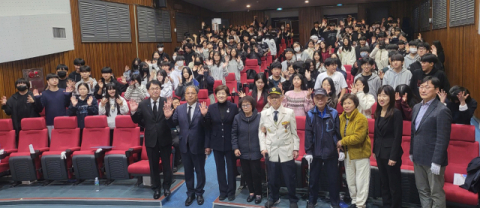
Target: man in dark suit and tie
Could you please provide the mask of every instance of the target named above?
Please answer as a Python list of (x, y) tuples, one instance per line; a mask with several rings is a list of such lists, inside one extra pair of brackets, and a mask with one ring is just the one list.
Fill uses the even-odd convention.
[(163, 184), (164, 194), (167, 198), (171, 194), (170, 189), (172, 181), (172, 173), (170, 164), (170, 160), (172, 141), (171, 131), (164, 114), (162, 110), (167, 99), (160, 97), (161, 87), (161, 83), (156, 80), (148, 82), (146, 86), (150, 95), (149, 99), (144, 100), (138, 104), (134, 101), (130, 102), (131, 117), (134, 122), (144, 126), (145, 130), (145, 135), (144, 140), (150, 167), (150, 176), (152, 180), (152, 188), (155, 190), (154, 195), (154, 199), (160, 198), (160, 186), (159, 159), (161, 156), (164, 179)]
[(450, 110), (436, 98), (441, 84), (439, 78), (428, 76), (423, 79), (419, 88), (420, 95), (423, 101), (415, 105), (413, 109), (411, 130), (410, 159), (414, 164), (414, 170), (416, 185), (419, 193), (421, 204), (423, 208), (439, 207), (442, 208), (446, 207), (446, 202), (445, 193), (443, 189), (444, 181), (445, 168), (448, 164), (448, 158), (447, 149), (449, 144), (451, 128), (451, 122), (452, 118)]
[[(192, 85), (185, 88), (185, 99), (187, 103), (178, 106), (174, 113), (170, 104), (164, 105), (163, 108), (165, 117), (171, 127), (180, 126), (180, 140), (179, 142), (182, 161), (185, 171), (185, 177), (187, 188), (187, 198), (185, 202), (185, 206), (190, 206), (195, 198), (196, 195), (197, 205), (201, 205), (205, 202), (203, 196), (206, 177), (205, 176), (205, 155), (211, 152), (210, 148), (205, 148), (205, 139), (207, 135), (206, 127), (204, 118), (208, 111), (208, 108), (205, 102), (201, 104), (198, 103), (198, 88)], [(194, 189), (194, 170), (197, 178), (197, 185)]]

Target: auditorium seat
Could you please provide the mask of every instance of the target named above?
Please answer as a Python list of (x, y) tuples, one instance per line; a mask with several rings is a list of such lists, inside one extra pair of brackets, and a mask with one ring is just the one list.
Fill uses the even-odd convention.
[(235, 73), (229, 73), (229, 74), (226, 78), (226, 85), (229, 89), (232, 96), (228, 97), (227, 100), (233, 103), (238, 103), (238, 96), (233, 96), (233, 92), (238, 93), (238, 87), (237, 82), (235, 77)]
[(113, 180), (120, 179), (129, 179), (130, 177), (128, 171), (128, 165), (138, 160), (138, 156), (141, 152), (142, 147), (140, 145), (140, 129), (132, 120), (130, 116), (126, 115), (120, 115), (115, 117), (115, 122), (116, 126), (114, 130), (113, 137), (112, 150), (105, 153), (105, 170), (107, 179)]
[[(128, 173), (132, 175), (133, 176), (150, 176), (150, 169), (148, 157), (146, 152), (145, 143), (145, 141), (142, 146), (141, 157), (140, 161), (135, 162), (129, 165), (128, 168)], [(160, 157), (159, 164), (159, 171), (162, 171), (162, 161)], [(171, 154), (170, 159), (170, 163), (172, 166), (172, 158), (173, 158)]]
[(110, 145), (110, 128), (108, 127), (107, 120), (106, 116), (86, 116), (85, 119), (85, 127), (83, 131), (81, 146), (80, 150), (73, 153), (73, 164), (76, 178), (81, 180), (86, 179), (93, 179), (96, 177), (102, 178), (104, 174), (102, 170), (105, 152), (109, 150), (103, 149), (100, 153), (95, 153), (99, 146), (103, 146), (106, 147)]
[[(80, 130), (77, 123), (77, 116), (73, 116), (71, 117), (55, 117), (54, 122), (54, 129), (52, 129), (51, 136), (50, 149), (42, 154), (41, 160), (44, 179), (49, 180), (67, 180), (73, 178), (72, 163), (72, 155), (74, 151), (80, 150)], [(66, 159), (62, 159), (61, 156), (62, 152), (65, 152)]]
[[(374, 138), (374, 134), (375, 120), (373, 119), (368, 119), (368, 133), (371, 143), (371, 149), (372, 153), (373, 153)], [(371, 155), (370, 158), (370, 165), (376, 167), (377, 165), (376, 159), (373, 154)]]
[(346, 71), (347, 74), (351, 74), (352, 66), (353, 65), (342, 65), (345, 67)]
[(222, 80), (215, 80), (214, 83), (213, 90), (217, 88), (215, 87), (222, 85), (222, 83), (223, 85)]
[(401, 169), (404, 170), (413, 171), (413, 163), (410, 159), (409, 156), (411, 137), (411, 121), (408, 121), (404, 120), (403, 123), (402, 138), (402, 142), (401, 144), (403, 152), (404, 152), (402, 156), (402, 164)]
[(343, 112), (343, 107), (340, 102), (341, 101), (338, 101), (336, 109), (339, 115), (340, 116)]
[(266, 63), (268, 67), (272, 62), (272, 57), (271, 52), (268, 52), (266, 58), (267, 62)]
[(3, 149), (4, 151), (2, 155), (0, 155), (0, 176), (8, 175), (9, 173), (9, 162), (8, 164), (10, 154), (14, 152), (17, 152), (16, 144), (15, 131), (13, 128), (13, 123), (11, 119), (0, 119), (0, 149)]
[(300, 140), (299, 149), (299, 157), (296, 158), (297, 161), (301, 161), (304, 155), (306, 154), (305, 149), (305, 128), (306, 116), (296, 116), (297, 134)]
[(198, 101), (199, 103), (206, 102), (207, 106), (211, 105), (210, 100), (208, 96), (208, 90), (206, 89), (200, 89), (198, 93)]
[(254, 79), (248, 79), (247, 76), (247, 71), (250, 70), (256, 70), (254, 71), (258, 74), (260, 71), (258, 64), (258, 60), (256, 59), (246, 59), (244, 69), (245, 70), (241, 71), (241, 82), (244, 83), (252, 84)]
[(376, 102), (372, 105), (371, 110), (371, 118), (374, 118), (374, 116), (377, 106), (377, 102)]
[[(42, 178), (41, 165), (41, 159), (42, 153), (49, 150), (48, 143), (48, 131), (46, 127), (45, 119), (42, 116), (37, 118), (25, 118), (21, 120), (22, 129), (19, 134), (18, 152), (14, 152), (10, 154), (9, 163), (12, 179), (14, 182), (23, 181), (30, 181), (40, 179)], [(31, 154), (29, 147), (31, 143), (35, 152)]]

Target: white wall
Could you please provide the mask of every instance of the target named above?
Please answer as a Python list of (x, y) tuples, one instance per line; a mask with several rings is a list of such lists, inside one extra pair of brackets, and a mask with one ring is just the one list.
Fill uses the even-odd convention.
[[(70, 6), (70, 0), (0, 0), (0, 63), (14, 61), (56, 53), (72, 50), (74, 49), (72, 25)], [(53, 27), (65, 28), (66, 38), (53, 38)]]

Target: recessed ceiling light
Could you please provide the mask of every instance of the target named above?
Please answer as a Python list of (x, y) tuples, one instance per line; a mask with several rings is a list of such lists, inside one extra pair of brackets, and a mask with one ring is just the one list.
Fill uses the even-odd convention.
[(249, 3), (248, 5), (246, 5), (247, 8), (251, 8), (250, 7)]
[(310, 1), (306, 0), (305, 3), (310, 3), (308, 2)]
[(281, 8), (277, 8), (278, 11), (281, 11), (283, 9)]

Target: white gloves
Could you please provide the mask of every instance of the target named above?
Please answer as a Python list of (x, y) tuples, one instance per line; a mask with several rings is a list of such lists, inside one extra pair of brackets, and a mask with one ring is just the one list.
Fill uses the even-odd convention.
[(345, 159), (345, 153), (343, 152), (339, 152), (339, 156), (338, 161), (344, 161)]
[(3, 155), (4, 153), (4, 149), (1, 149), (0, 151), (0, 155)]
[(409, 155), (409, 159), (410, 159), (412, 163), (413, 161), (413, 155)]
[(433, 163), (431, 165), (431, 172), (436, 175), (439, 175), (440, 174), (440, 170), (441, 166), (437, 164)]
[(61, 159), (66, 159), (66, 152), (64, 151), (62, 152), (61, 153)]
[(96, 151), (96, 153), (98, 153), (102, 151), (102, 148), (98, 148)]
[(305, 155), (304, 157), (310, 166), (310, 164), (311, 164), (313, 160), (313, 156), (311, 155)]

